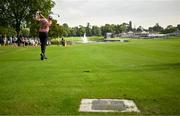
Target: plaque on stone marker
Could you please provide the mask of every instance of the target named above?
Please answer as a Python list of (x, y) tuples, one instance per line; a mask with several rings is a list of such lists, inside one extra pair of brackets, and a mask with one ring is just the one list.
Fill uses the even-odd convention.
[(80, 107), (79, 111), (82, 112), (140, 112), (140, 111), (132, 100), (116, 99), (83, 99), (82, 98)]

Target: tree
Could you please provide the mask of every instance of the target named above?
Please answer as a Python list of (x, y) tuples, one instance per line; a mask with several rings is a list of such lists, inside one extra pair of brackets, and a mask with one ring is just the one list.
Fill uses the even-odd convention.
[(81, 25), (80, 24), (78, 31), (78, 36), (83, 36), (85, 32), (86, 32), (85, 27), (84, 27)]
[(127, 23), (123, 23), (120, 25), (121, 27), (122, 32), (126, 32), (128, 27), (128, 24)]
[(62, 37), (63, 35), (63, 27), (58, 24), (56, 20), (52, 20), (52, 24), (50, 28), (51, 28), (49, 32), (49, 36), (52, 37)]
[(169, 25), (163, 30), (161, 30), (161, 33), (165, 34), (170, 33), (172, 33), (176, 31), (177, 29), (178, 28), (171, 26), (173, 25)]
[(142, 26), (140, 26), (137, 28), (137, 32), (142, 32), (144, 30)]
[(128, 26), (128, 30), (126, 31), (132, 31), (132, 21), (130, 21)]
[(97, 26), (92, 26), (92, 35), (95, 36), (101, 36), (101, 29)]
[(101, 27), (102, 35), (106, 36), (104, 35), (107, 33), (113, 33), (114, 32), (113, 27), (109, 24), (104, 24), (106, 25)]
[(28, 28), (24, 28), (22, 29), (21, 29), (20, 33), (23, 37), (24, 36), (28, 37), (30, 33), (30, 29)]
[(75, 28), (77, 27), (72, 27), (74, 28), (70, 28), (70, 36), (77, 36), (77, 31), (79, 30)]
[(177, 27), (178, 30), (180, 30), (180, 24), (178, 24)]
[(70, 29), (67, 23), (64, 23), (63, 26), (63, 36), (67, 37), (70, 36)]
[(92, 34), (92, 32), (91, 28), (90, 23), (87, 23), (86, 31), (86, 35), (89, 36), (93, 35)]
[(163, 26), (162, 28), (157, 22), (155, 25), (156, 26), (150, 27), (149, 26), (149, 31), (152, 32), (161, 32), (163, 30)]
[(3, 34), (7, 34), (9, 36), (15, 36), (16, 34), (15, 30), (13, 28), (5, 26), (0, 26), (0, 34), (5, 35)]
[(38, 35), (38, 30), (40, 26), (39, 22), (35, 20), (32, 20), (31, 23), (31, 25), (29, 25), (30, 29), (30, 35), (34, 37), (37, 37)]
[(17, 0), (2, 0), (0, 7), (1, 5), (0, 15), (1, 25), (8, 25), (14, 28), (18, 35), (20, 34), (21, 26), (24, 23), (28, 24), (26, 25), (31, 25), (32, 21), (33, 23), (33, 18), (37, 10), (41, 10), (43, 13), (43, 15), (47, 16), (50, 12), (52, 7), (53, 7), (55, 3), (51, 0)]
[(153, 32), (153, 27), (149, 27), (148, 31), (151, 32)]
[(123, 29), (121, 25), (116, 25), (115, 28), (115, 34), (117, 34), (122, 33)]

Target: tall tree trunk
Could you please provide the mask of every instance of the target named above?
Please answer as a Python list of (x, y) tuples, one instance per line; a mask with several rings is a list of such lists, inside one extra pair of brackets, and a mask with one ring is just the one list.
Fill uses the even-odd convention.
[(17, 38), (18, 45), (19, 47), (21, 42), (20, 33), (20, 22), (17, 21), (16, 23), (16, 27), (14, 28), (16, 28)]

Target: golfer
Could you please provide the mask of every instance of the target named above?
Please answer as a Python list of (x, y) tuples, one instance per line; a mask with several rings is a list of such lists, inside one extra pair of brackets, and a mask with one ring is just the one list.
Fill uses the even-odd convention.
[(46, 48), (48, 36), (49, 28), (51, 26), (52, 22), (52, 18), (50, 15), (47, 20), (42, 14), (40, 14), (42, 13), (38, 11), (36, 14), (36, 20), (38, 20), (40, 22), (41, 26), (39, 30), (39, 35), (41, 46), (41, 50), (40, 59), (42, 60), (47, 59), (45, 52), (46, 54)]

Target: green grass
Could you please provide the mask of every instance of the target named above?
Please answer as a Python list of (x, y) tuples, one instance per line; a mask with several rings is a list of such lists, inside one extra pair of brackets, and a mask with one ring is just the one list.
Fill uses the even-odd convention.
[(9, 114), (18, 115), (23, 114), (46, 115), (50, 114), (79, 115), (116, 115), (137, 114), (135, 113), (82, 113), (78, 112), (79, 105), (82, 98), (114, 98), (133, 99), (140, 110), (142, 115), (149, 114), (155, 115), (159, 114), (164, 115), (180, 115), (180, 38), (172, 38), (174, 39), (140, 40), (130, 40), (130, 42), (122, 43), (87, 44), (75, 44), (71, 46), (64, 47), (58, 46), (51, 46), (47, 48), (47, 54), (49, 58), (47, 61), (40, 61), (39, 54), (41, 49), (37, 47), (21, 47), (17, 48), (9, 47), (0, 47), (0, 114)]
[[(88, 37), (86, 38), (90, 41), (103, 41), (104, 39), (104, 37), (100, 36), (90, 36), (92, 37)], [(82, 41), (82, 38), (81, 40), (82, 37), (66, 37), (63, 39), (70, 41)], [(57, 39), (59, 38), (54, 38)]]

